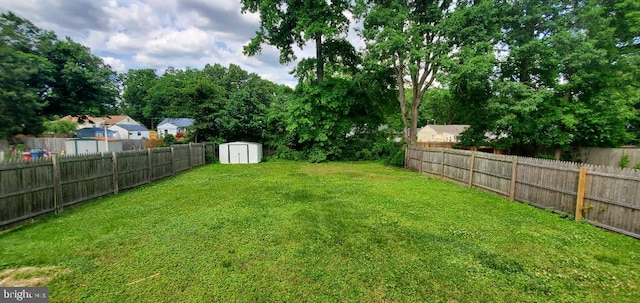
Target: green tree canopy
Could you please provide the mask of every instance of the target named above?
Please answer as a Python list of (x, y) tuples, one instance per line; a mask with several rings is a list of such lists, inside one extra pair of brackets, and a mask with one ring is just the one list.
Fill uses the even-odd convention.
[[(628, 19), (619, 17), (633, 14), (618, 9), (629, 8), (629, 4), (613, 4), (607, 1), (535, 1), (521, 0), (501, 3), (503, 14), (500, 35), (493, 40), (494, 54), (471, 52), (457, 61), (458, 65), (449, 70), (449, 84), (456, 99), (466, 106), (474, 108), (478, 115), (469, 117), (471, 128), (465, 135), (465, 143), (479, 145), (490, 139), (490, 143), (500, 148), (525, 147), (533, 148), (566, 147), (571, 145), (588, 146), (617, 146), (633, 139), (629, 129), (634, 117), (633, 106), (638, 104), (637, 65), (637, 35), (624, 32), (619, 28), (628, 28)], [(493, 134), (493, 138), (487, 138), (485, 134)]]
[(0, 137), (7, 137), (17, 133), (38, 134), (44, 130), (43, 122), (55, 115), (98, 115), (112, 113), (116, 110), (117, 82), (116, 74), (99, 58), (91, 54), (89, 49), (69, 39), (58, 40), (54, 33), (39, 28), (29, 21), (9, 12), (0, 14), (0, 29), (2, 36), (0, 40), (0, 93), (0, 108), (4, 110), (0, 114)]
[(257, 74), (249, 73), (233, 63), (226, 67), (219, 64), (205, 65), (202, 70), (168, 68), (162, 76), (156, 76), (155, 71), (147, 69), (130, 71), (120, 76), (124, 81), (124, 88), (122, 104), (123, 111), (141, 116), (143, 121), (159, 120), (163, 118), (191, 118), (196, 121), (192, 129), (194, 139), (220, 142), (242, 140), (263, 142), (268, 138), (277, 138), (278, 134), (267, 134), (267, 130), (273, 131), (282, 130), (269, 124), (283, 121), (281, 117), (269, 119), (269, 107), (279, 101), (288, 91), (273, 83), (262, 79)]
[(303, 74), (314, 65), (316, 69), (315, 79), (321, 84), (325, 75), (324, 67), (327, 60), (334, 62), (342, 62), (349, 65), (355, 64), (356, 57), (354, 48), (345, 38), (350, 23), (345, 14), (351, 9), (351, 0), (335, 0), (330, 2), (323, 0), (241, 0), (243, 5), (242, 12), (260, 13), (260, 28), (250, 42), (244, 49), (245, 54), (252, 55), (258, 54), (265, 43), (276, 47), (280, 52), (280, 63), (292, 62), (297, 59), (294, 52), (294, 46), (302, 48), (310, 41), (315, 41), (316, 59), (307, 59), (302, 61), (297, 71), (299, 75)]
[[(419, 118), (419, 109), (427, 90), (433, 87), (437, 77), (442, 71), (453, 53), (461, 47), (486, 39), (486, 35), (492, 29), (495, 18), (491, 3), (468, 1), (393, 1), (359, 0), (356, 12), (363, 22), (362, 36), (366, 42), (366, 54), (369, 60), (394, 69), (401, 116), (403, 121), (404, 137), (406, 142), (415, 143)], [(467, 28), (465, 25), (473, 24), (475, 28)], [(452, 28), (467, 31), (459, 32), (453, 31)]]
[(119, 104), (121, 112), (129, 116), (135, 120), (144, 124), (150, 128), (154, 128), (155, 124), (159, 122), (160, 117), (147, 116), (144, 112), (144, 109), (147, 103), (149, 93), (158, 78), (154, 69), (134, 69), (119, 75), (123, 87), (122, 98), (120, 105)]

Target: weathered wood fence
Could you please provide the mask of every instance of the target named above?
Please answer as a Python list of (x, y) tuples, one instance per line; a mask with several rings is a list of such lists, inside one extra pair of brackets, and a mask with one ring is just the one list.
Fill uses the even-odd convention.
[(408, 147), (406, 151), (406, 168), (428, 176), (437, 177), (456, 182), (466, 186), (479, 188), (507, 198), (542, 208), (573, 215), (577, 221), (584, 219), (588, 222), (597, 226), (640, 239), (640, 170), (588, 165), (577, 163), (513, 156), (498, 155), (460, 150), (431, 148)]
[(205, 164), (205, 143), (199, 144), (175, 145), (171, 147), (157, 148), (138, 151), (129, 151), (105, 154), (58, 156), (47, 159), (13, 161), (0, 164), (0, 229), (16, 225), (29, 219), (51, 212), (61, 212), (66, 207), (85, 201), (151, 182)]
[[(21, 141), (30, 148), (35, 149), (45, 149), (54, 152), (59, 153), (65, 150), (65, 142), (71, 138), (21, 138), (20, 141)], [(134, 150), (145, 150), (145, 145), (148, 140), (136, 139), (122, 139), (123, 151)]]

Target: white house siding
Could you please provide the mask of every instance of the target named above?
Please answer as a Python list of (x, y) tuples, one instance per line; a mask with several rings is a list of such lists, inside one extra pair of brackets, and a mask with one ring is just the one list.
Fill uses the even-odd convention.
[(427, 125), (418, 131), (417, 136), (417, 142), (458, 142), (459, 137), (463, 131), (469, 127), (468, 125)]
[[(131, 130), (126, 129), (127, 125), (116, 125), (109, 127), (110, 130), (118, 132), (120, 136), (120, 138), (125, 139), (148, 139), (150, 135), (148, 130), (137, 129)], [(139, 126), (141, 125), (137, 125), (135, 126)]]
[(114, 131), (118, 133), (120, 138), (125, 139), (129, 139), (128, 131), (118, 126), (110, 126), (112, 127), (108, 127), (108, 129)]
[(163, 124), (162, 126), (158, 126), (158, 134), (159, 136), (163, 136), (166, 134), (170, 134), (175, 136), (178, 132), (178, 127), (172, 124)]
[(192, 126), (196, 122), (192, 119), (186, 118), (165, 118), (159, 123), (157, 127), (159, 136), (163, 136), (167, 134), (176, 135), (179, 133), (186, 133), (188, 128)]
[(129, 132), (129, 139), (149, 139), (150, 137), (149, 131), (133, 131)]
[(417, 134), (417, 141), (420, 142), (438, 142), (437, 140), (440, 138), (435, 138), (439, 135), (436, 131), (429, 127), (425, 127), (421, 129), (420, 129)]

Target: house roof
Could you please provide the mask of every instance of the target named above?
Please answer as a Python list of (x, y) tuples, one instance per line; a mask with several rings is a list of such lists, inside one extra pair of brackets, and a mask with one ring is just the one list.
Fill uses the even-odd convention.
[(130, 118), (126, 115), (114, 115), (106, 117), (103, 117), (107, 119), (105, 121), (107, 125), (113, 125), (117, 124), (126, 118)]
[(186, 127), (191, 126), (193, 125), (195, 121), (194, 119), (186, 118), (165, 118), (158, 124), (158, 128), (164, 124), (171, 124), (178, 127)]
[[(117, 124), (126, 118), (130, 118), (135, 125), (135, 120), (131, 119), (128, 115), (114, 115), (102, 117), (95, 117), (87, 115), (84, 123), (100, 124), (115, 125)], [(68, 115), (61, 118), (60, 120), (70, 121), (74, 122), (79, 123), (79, 118), (76, 116), (72, 116)]]
[(115, 125), (122, 128), (128, 131), (147, 131), (149, 130), (145, 127), (140, 125), (134, 124), (118, 124), (120, 125)]
[[(101, 124), (104, 120), (104, 118), (98, 117), (86, 116), (86, 117), (83, 122), (84, 123)], [(79, 118), (78, 116), (74, 116), (68, 115), (63, 117), (59, 120), (75, 122), (76, 123), (81, 123), (79, 122)]]
[(424, 128), (429, 127), (438, 133), (446, 133), (451, 134), (456, 136), (460, 134), (470, 126), (468, 125), (428, 125)]

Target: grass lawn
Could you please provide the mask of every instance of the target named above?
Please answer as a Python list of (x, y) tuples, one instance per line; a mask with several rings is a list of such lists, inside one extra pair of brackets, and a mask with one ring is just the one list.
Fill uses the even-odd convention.
[(242, 166), (208, 165), (156, 183), (90, 202), (55, 216), (0, 234), (0, 278), (24, 279), (53, 278), (48, 283), (52, 302), (210, 302), (215, 301), (364, 302), (640, 302), (640, 241), (621, 235), (609, 233), (584, 223), (579, 224), (550, 212), (500, 198), (484, 192), (374, 163), (342, 163), (312, 164), (289, 162), (268, 162), (263, 164)]

